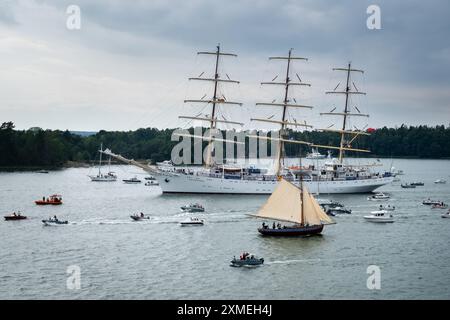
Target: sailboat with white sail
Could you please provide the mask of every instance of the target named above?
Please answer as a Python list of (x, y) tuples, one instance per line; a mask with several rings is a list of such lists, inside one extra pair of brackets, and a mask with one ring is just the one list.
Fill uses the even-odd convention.
[(111, 158), (111, 156), (109, 157), (108, 164), (109, 171), (105, 174), (103, 174), (101, 170), (102, 164), (102, 156), (104, 152), (103, 148), (103, 144), (101, 144), (99, 152), (100, 156), (97, 175), (89, 175), (91, 181), (96, 182), (113, 182), (117, 180), (117, 175), (116, 177), (115, 173), (110, 170)]
[[(326, 193), (330, 194), (341, 193), (369, 193), (382, 186), (392, 182), (393, 178), (390, 172), (378, 173), (372, 173), (371, 165), (359, 166), (344, 164), (344, 152), (371, 152), (368, 150), (353, 148), (352, 144), (358, 136), (369, 134), (362, 130), (350, 130), (347, 126), (348, 118), (355, 116), (368, 116), (350, 111), (349, 99), (351, 95), (364, 93), (350, 89), (350, 73), (362, 71), (351, 68), (350, 64), (345, 68), (335, 68), (334, 70), (347, 72), (347, 85), (344, 91), (337, 90), (338, 86), (331, 93), (340, 94), (346, 96), (344, 111), (340, 112), (331, 111), (322, 115), (340, 116), (344, 118), (342, 129), (320, 129), (320, 131), (335, 132), (341, 134), (341, 142), (339, 146), (317, 145), (311, 142), (293, 140), (288, 137), (290, 128), (313, 128), (309, 124), (289, 117), (291, 109), (312, 109), (313, 107), (298, 103), (290, 90), (294, 87), (309, 87), (310, 84), (303, 82), (298, 74), (292, 75), (292, 62), (297, 61), (307, 61), (307, 58), (293, 56), (291, 48), (286, 56), (275, 56), (268, 59), (286, 63), (285, 77), (283, 81), (278, 81), (262, 82), (261, 85), (274, 85), (283, 88), (284, 92), (283, 99), (279, 102), (256, 102), (257, 107), (269, 106), (281, 108), (282, 114), (281, 119), (265, 118), (252, 118), (251, 121), (280, 125), (279, 137), (249, 136), (276, 142), (277, 148), (272, 171), (251, 167), (240, 167), (216, 164), (213, 157), (214, 149), (214, 142), (222, 142), (238, 143), (212, 137), (195, 136), (190, 134), (177, 134), (183, 136), (205, 140), (209, 143), (206, 151), (207, 158), (203, 167), (195, 171), (173, 165), (171, 169), (144, 165), (132, 160), (127, 159), (108, 150), (107, 154), (127, 163), (136, 165), (149, 172), (157, 178), (163, 193), (233, 194), (271, 194), (274, 190), (281, 177), (299, 187), (301, 181), (311, 193)], [(219, 106), (241, 105), (241, 103), (227, 100), (220, 92), (219, 84), (235, 84), (240, 82), (230, 79), (227, 74), (225, 79), (219, 73), (220, 58), (237, 56), (235, 54), (223, 52), (218, 45), (215, 52), (199, 52), (198, 54), (215, 56), (214, 78), (201, 76), (189, 80), (213, 82), (214, 86), (212, 95), (209, 99), (185, 100), (185, 102), (206, 104), (211, 106), (211, 115), (199, 116), (183, 116), (179, 118), (208, 122), (211, 130), (217, 130), (217, 124), (224, 123), (241, 126), (245, 125), (240, 122), (218, 119)], [(324, 165), (320, 167), (311, 165), (306, 167), (297, 168), (287, 167), (285, 163), (285, 151), (284, 147), (286, 143), (293, 143), (323, 149), (339, 150), (339, 158), (326, 161)]]

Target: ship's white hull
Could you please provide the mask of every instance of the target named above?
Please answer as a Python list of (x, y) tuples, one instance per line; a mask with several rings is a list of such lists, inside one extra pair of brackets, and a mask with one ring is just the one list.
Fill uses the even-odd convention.
[[(198, 175), (193, 175), (162, 173), (154, 174), (158, 179), (163, 193), (188, 193), (211, 194), (271, 194), (277, 183), (276, 181), (243, 180), (216, 178)], [(354, 193), (369, 193), (382, 186), (391, 183), (394, 177), (384, 177), (378, 178), (358, 180), (334, 181), (325, 181), (317, 182), (305, 181), (304, 183), (311, 193), (325, 193), (329, 194)]]

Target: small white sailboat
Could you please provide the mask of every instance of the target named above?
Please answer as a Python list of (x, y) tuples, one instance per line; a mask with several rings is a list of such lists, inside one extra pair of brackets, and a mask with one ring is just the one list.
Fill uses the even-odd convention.
[(370, 215), (364, 216), (364, 220), (365, 219), (370, 222), (381, 223), (393, 223), (394, 221), (393, 215), (388, 213), (388, 211), (384, 210), (380, 210), (376, 211), (372, 211)]
[[(113, 172), (109, 170), (108, 174), (103, 174), (101, 171), (102, 159), (103, 149), (101, 143), (100, 150), (99, 149), (100, 156), (98, 170), (98, 175), (94, 176), (89, 175), (91, 181), (96, 182), (113, 182), (117, 180), (117, 176)], [(110, 169), (111, 157), (109, 157), (109, 158), (108, 165)]]

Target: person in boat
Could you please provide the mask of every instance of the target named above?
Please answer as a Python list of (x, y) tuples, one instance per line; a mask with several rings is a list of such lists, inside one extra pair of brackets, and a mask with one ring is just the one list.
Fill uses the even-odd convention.
[(264, 221), (262, 224), (263, 229), (267, 229), (268, 227), (265, 223)]
[(13, 211), (13, 216), (17, 216), (15, 211), (14, 213)]
[(276, 229), (275, 222), (273, 222), (273, 224), (272, 228), (275, 229)]
[(57, 219), (56, 215), (54, 215), (53, 219), (55, 222), (58, 221), (58, 217)]
[(44, 198), (43, 196), (42, 201), (45, 201), (45, 197)]
[(281, 229), (281, 224), (279, 223), (277, 223), (277, 228), (280, 229)]
[(141, 211), (140, 216), (142, 219), (144, 216), (144, 215)]

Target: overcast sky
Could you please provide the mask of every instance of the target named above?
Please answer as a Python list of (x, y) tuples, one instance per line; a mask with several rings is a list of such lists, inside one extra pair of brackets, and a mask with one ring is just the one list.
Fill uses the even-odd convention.
[[(260, 85), (260, 81), (282, 80), (285, 65), (266, 59), (272, 55), (286, 55), (291, 47), (295, 55), (309, 58), (308, 62), (296, 62), (293, 69), (304, 82), (312, 83), (310, 88), (295, 88), (289, 96), (299, 103), (315, 106), (313, 110), (293, 110), (289, 119), (306, 120), (319, 127), (332, 125), (336, 119), (319, 117), (319, 113), (342, 108), (344, 101), (342, 97), (325, 95), (325, 91), (334, 89), (337, 84), (344, 82), (344, 74), (330, 71), (332, 67), (343, 67), (351, 61), (354, 67), (364, 69), (366, 74), (352, 78), (359, 90), (367, 92), (367, 96), (351, 100), (351, 105), (371, 115), (366, 123), (354, 123), (361, 128), (364, 124), (371, 127), (428, 124), (450, 124), (450, 2), (446, 0), (371, 1), (359, 0), (328, 1), (322, 0), (220, 0), (151, 0), (147, 1), (91, 0), (17, 0), (0, 0), (0, 121), (14, 121), (18, 130), (36, 126), (53, 129), (86, 130), (132, 130), (142, 127), (185, 127), (193, 124), (177, 119), (178, 115), (210, 114), (209, 106), (183, 104), (184, 98), (199, 99), (205, 94), (211, 95), (211, 86), (206, 83), (197, 84), (187, 79), (204, 72), (204, 76), (212, 76), (213, 62), (212, 57), (197, 56), (196, 51), (213, 50), (219, 42), (224, 51), (236, 53), (238, 57), (221, 59), (221, 74), (242, 82), (238, 85), (222, 85), (220, 91), (227, 99), (244, 102), (242, 107), (226, 106), (218, 110), (222, 118), (247, 122), (246, 128), (257, 127), (248, 118), (277, 116), (277, 111), (255, 106), (255, 102), (283, 99), (283, 88), (268, 88)], [(81, 30), (70, 30), (66, 28), (67, 7), (73, 4), (81, 8)], [(368, 30), (366, 8), (375, 3), (381, 8), (381, 30)]]

